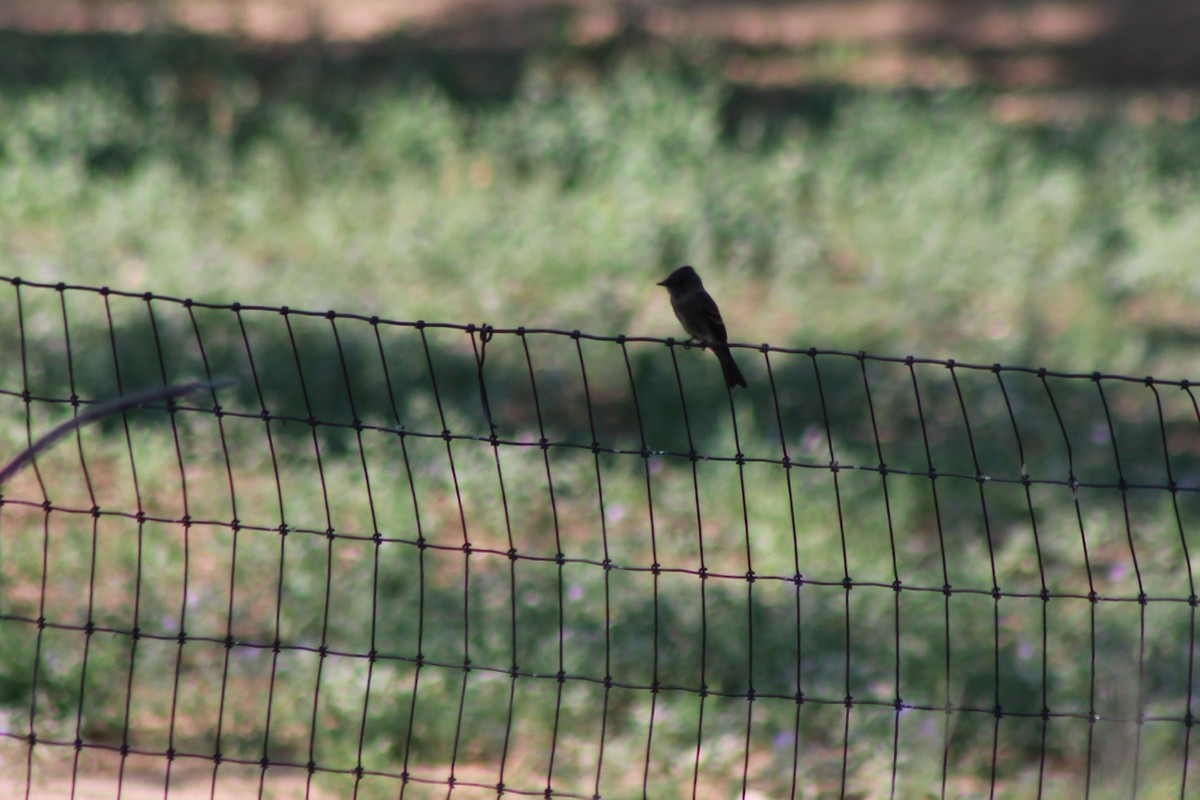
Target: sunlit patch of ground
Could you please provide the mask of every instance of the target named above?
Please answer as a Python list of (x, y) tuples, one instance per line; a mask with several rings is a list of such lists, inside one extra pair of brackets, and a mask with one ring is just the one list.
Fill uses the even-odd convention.
[(133, 32), (155, 27), (231, 36), (250, 45), (281, 45), (317, 41), (353, 46), (401, 31), (435, 47), (466, 51), (478, 48), (522, 49), (552, 43), (591, 47), (617, 42), (629, 34), (675, 44), (706, 42), (704, 53), (737, 85), (769, 89), (824, 85), (935, 89), (985, 87), (997, 92), (995, 117), (1006, 122), (1073, 124), (1116, 112), (1136, 122), (1191, 119), (1200, 112), (1200, 52), (1192, 45), (1200, 35), (1200, 16), (1191, 0), (1163, 2), (1152, 17), (1139, 13), (1135, 0), (1011, 2), (991, 0), (967, 3), (942, 0), (815, 0), (795, 3), (674, 0), (280, 0), (190, 0), (184, 4), (156, 0), (8, 0), (0, 6), (0, 27), (35, 32)]

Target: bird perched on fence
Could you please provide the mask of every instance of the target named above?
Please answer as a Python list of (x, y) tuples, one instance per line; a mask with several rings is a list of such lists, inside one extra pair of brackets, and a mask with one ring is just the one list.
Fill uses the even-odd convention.
[(721, 365), (726, 383), (729, 388), (740, 386), (745, 388), (747, 384), (727, 345), (727, 331), (715, 301), (705, 289), (699, 276), (691, 266), (686, 265), (678, 268), (658, 284), (668, 290), (672, 307), (677, 318), (690, 337), (711, 347)]

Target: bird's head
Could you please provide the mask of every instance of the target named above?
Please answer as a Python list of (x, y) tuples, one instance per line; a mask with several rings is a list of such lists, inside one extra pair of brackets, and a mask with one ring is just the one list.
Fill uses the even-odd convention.
[(689, 265), (684, 265), (675, 270), (668, 276), (657, 284), (671, 290), (678, 290), (685, 289), (701, 285), (699, 277), (695, 270)]

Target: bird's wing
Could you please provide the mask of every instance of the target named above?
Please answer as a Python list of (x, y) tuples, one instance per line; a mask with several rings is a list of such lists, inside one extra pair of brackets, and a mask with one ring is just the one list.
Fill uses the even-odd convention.
[(700, 307), (702, 313), (709, 324), (718, 342), (723, 343), (727, 342), (728, 338), (727, 332), (717, 305), (710, 295), (706, 292), (702, 292)]

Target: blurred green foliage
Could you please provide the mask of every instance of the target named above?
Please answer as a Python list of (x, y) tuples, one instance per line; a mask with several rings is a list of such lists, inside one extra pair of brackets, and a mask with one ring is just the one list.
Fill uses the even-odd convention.
[(1194, 372), (1198, 332), (1189, 309), (1200, 295), (1191, 261), (1200, 241), (1200, 125), (1145, 127), (1104, 121), (1070, 130), (1023, 130), (991, 121), (984, 100), (968, 92), (937, 95), (840, 96), (831, 107), (801, 105), (795, 116), (758, 116), (719, 84), (661, 57), (617, 62), (601, 76), (533, 60), (508, 100), (457, 99), (436, 70), (397, 45), (394, 59), (254, 59), (200, 40), (135, 40), (124, 47), (75, 46), (72, 56), (18, 52), (37, 63), (0, 91), (0, 253), (7, 275), (96, 283), (211, 299), (354, 309), (384, 316), (554, 326), (600, 333), (676, 333), (653, 281), (684, 260), (695, 264), (723, 304), (736, 340), (822, 346), (1178, 376)]
[[(46, 290), (24, 289), (19, 320), (11, 288), (3, 298), (1, 388), (37, 396), (103, 398), (125, 389), (212, 374), (239, 379), (220, 399), (230, 417), (178, 414), (178, 440), (161, 414), (134, 412), (130, 442), (118, 418), (82, 434), (91, 484), (70, 441), (42, 458), (40, 478), (55, 504), (198, 520), (193, 527), (58, 514), (7, 504), (0, 515), (0, 694), (7, 732), (46, 731), (89, 741), (212, 754), (223, 674), (229, 675), (220, 742), (226, 757), (279, 759), (444, 778), (456, 761), (537, 791), (554, 750), (558, 787), (591, 794), (603, 724), (605, 791), (636, 793), (650, 751), (649, 785), (688, 794), (703, 719), (699, 775), (717, 791), (739, 792), (743, 747), (752, 745), (751, 784), (774, 796), (790, 791), (795, 753), (809, 794), (838, 790), (847, 693), (859, 702), (849, 720), (850, 791), (885, 792), (897, 735), (901, 796), (936, 788), (945, 757), (968, 795), (988, 784), (995, 752), (1002, 793), (1031, 794), (1045, 735), (1047, 796), (1072, 796), (1085, 777), (1129, 782), (1136, 743), (1144, 790), (1180, 769), (1184, 726), (1039, 719), (1042, 710), (1184, 716), (1195, 610), (1184, 603), (1099, 603), (1038, 593), (1189, 596), (1180, 544), (1197, 551), (1191, 495), (1036, 485), (1027, 499), (1019, 477), (1058, 481), (1196, 484), (1195, 409), (1182, 391), (1164, 399), (1145, 385), (1055, 381), (1053, 400), (1036, 376), (861, 361), (851, 356), (769, 355), (740, 349), (753, 388), (737, 397), (738, 442), (708, 354), (536, 334), (493, 338), (485, 371), (497, 434), (524, 447), (441, 441), (441, 430), (483, 437), (473, 334), (253, 311), (234, 313), (70, 292)], [(655, 281), (682, 261), (695, 264), (720, 302), (734, 340), (1176, 377), (1195, 373), (1200, 127), (1101, 123), (1077, 129), (1018, 129), (993, 122), (980, 95), (837, 95), (831, 106), (775, 118), (731, 111), (729, 88), (662, 55), (618, 59), (592, 71), (552, 57), (521, 64), (505, 92), (474, 98), (397, 41), (395, 58), (256, 58), (202, 39), (51, 42), (46, 53), (15, 37), (0, 62), (0, 273), (215, 301), (348, 311), (392, 319), (555, 327), (598, 334), (681, 336)], [(609, 447), (779, 459), (781, 440), (798, 466), (699, 462), (671, 455), (592, 455), (592, 437)], [(4, 453), (23, 445), (27, 416), (19, 396), (1, 400)], [(83, 632), (35, 626), (39, 614), (54, 624), (98, 624), (83, 673)], [(27, 472), (4, 495), (41, 504), (38, 476)], [(68, 409), (34, 403), (29, 424), (37, 431), (65, 418)], [(396, 781), (367, 777), (363, 791), (394, 796)], [(1132, 572), (1124, 513), (1133, 520), (1140, 573)], [(687, 390), (690, 431), (683, 424), (675, 375)], [(916, 475), (827, 468), (876, 465)], [(349, 791), (351, 776), (326, 776), (334, 790)], [(538, 448), (542, 436), (581, 448)], [(993, 586), (1030, 596), (992, 599)], [(982, 592), (942, 596), (943, 584)], [(892, 709), (896, 697), (931, 710)], [(977, 484), (974, 473), (1018, 482)], [(345, 427), (310, 427), (309, 415)]]

